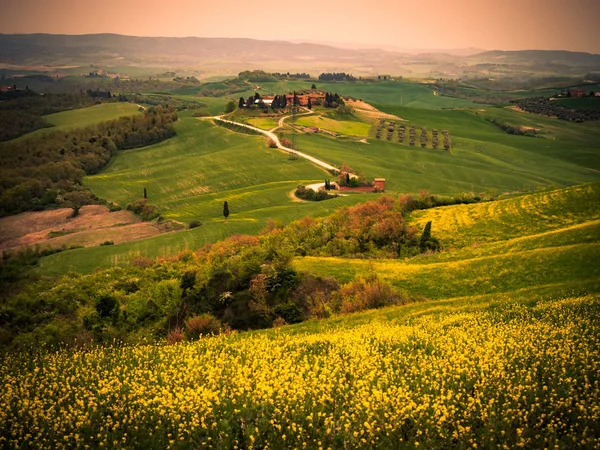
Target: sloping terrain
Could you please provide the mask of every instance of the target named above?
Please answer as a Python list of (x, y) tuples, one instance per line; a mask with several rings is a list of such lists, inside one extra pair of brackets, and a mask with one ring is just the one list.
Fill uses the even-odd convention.
[(600, 215), (598, 209), (600, 202), (600, 185), (596, 183), (553, 191), (536, 193), (494, 202), (434, 208), (429, 210), (414, 212), (408, 221), (421, 229), (427, 221), (432, 221), (432, 233), (440, 239), (447, 251), (405, 260), (369, 260), (334, 258), (297, 258), (296, 268), (322, 276), (333, 276), (344, 281), (349, 281), (359, 274), (374, 272), (397, 287), (413, 295), (421, 295), (429, 299), (441, 299), (472, 295), (511, 293), (548, 287), (555, 291), (590, 286), (596, 289), (600, 283)]

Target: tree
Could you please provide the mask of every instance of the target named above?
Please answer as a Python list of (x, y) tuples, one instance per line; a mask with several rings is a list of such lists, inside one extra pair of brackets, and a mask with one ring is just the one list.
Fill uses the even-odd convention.
[(225, 219), (226, 221), (228, 217), (230, 213), (229, 214), (228, 202), (226, 201), (224, 201), (223, 210), (223, 215)]
[(226, 106), (225, 109), (225, 113), (230, 113), (234, 111), (236, 107), (234, 101), (229, 101)]
[(420, 241), (420, 248), (423, 253), (426, 249), (426, 245), (429, 240), (430, 240), (431, 236), (431, 230), (432, 222), (428, 221), (421, 236)]
[(146, 199), (147, 199), (147, 190), (144, 186), (143, 193), (143, 198)]
[(297, 92), (294, 92), (293, 97), (293, 106), (298, 106), (300, 103), (299, 99), (296, 93)]
[(73, 209), (72, 216), (75, 217), (79, 215), (80, 208), (85, 205), (91, 204), (95, 200), (93, 195), (90, 191), (84, 190), (74, 191), (68, 192), (64, 195), (61, 203), (65, 206), (69, 207)]
[(435, 238), (431, 236), (431, 228), (432, 222), (428, 221), (421, 236), (419, 244), (420, 250), (422, 252), (429, 250), (436, 251), (440, 249), (440, 245), (439, 241)]
[(312, 84), (311, 89), (313, 90), (317, 89), (316, 85), (314, 84)]
[(245, 105), (245, 99), (242, 97), (239, 98), (238, 106), (239, 108), (243, 108)]
[(421, 146), (422, 148), (426, 148), (427, 144), (427, 130), (424, 126), (421, 131), (421, 136), (420, 138), (421, 142)]
[(312, 102), (310, 97), (309, 96), (307, 103), (307, 105), (308, 109), (312, 109)]

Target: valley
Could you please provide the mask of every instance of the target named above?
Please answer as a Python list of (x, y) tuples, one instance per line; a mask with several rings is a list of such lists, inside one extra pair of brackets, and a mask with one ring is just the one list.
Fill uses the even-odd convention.
[(0, 447), (13, 448), (367, 448), (597, 448), (600, 444), (600, 326), (600, 137), (599, 56), (580, 52), (544, 51), (496, 51), (414, 54), (251, 39), (133, 37), (106, 35), (0, 35), (0, 113), (5, 125), (0, 146), (0, 385)]

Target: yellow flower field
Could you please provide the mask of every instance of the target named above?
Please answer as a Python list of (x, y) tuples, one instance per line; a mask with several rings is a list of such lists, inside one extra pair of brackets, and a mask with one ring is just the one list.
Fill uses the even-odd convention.
[(385, 311), (396, 318), (354, 325), (352, 315), (345, 326), (334, 325), (322, 332), (301, 332), (296, 328), (209, 338), (197, 342), (167, 346), (110, 347), (85, 350), (14, 354), (3, 357), (0, 367), (0, 448), (99, 448), (457, 448), (596, 448), (600, 447), (600, 295), (539, 302), (534, 307), (508, 301), (504, 306), (482, 310), (405, 316), (401, 307)]

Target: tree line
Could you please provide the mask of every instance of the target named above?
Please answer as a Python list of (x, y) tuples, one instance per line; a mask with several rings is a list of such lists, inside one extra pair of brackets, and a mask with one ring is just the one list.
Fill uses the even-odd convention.
[(86, 94), (79, 93), (67, 94), (51, 94), (41, 95), (29, 90), (21, 91), (10, 91), (6, 93), (0, 93), (0, 133), (0, 142), (10, 140), (44, 127), (52, 126), (44, 120), (42, 116), (68, 110), (94, 105), (94, 98)]
[(44, 342), (65, 343), (79, 341), (110, 342), (114, 339), (132, 342), (144, 337), (165, 338), (202, 317), (220, 325), (214, 328), (215, 333), (220, 328), (246, 329), (268, 327), (277, 322), (294, 323), (313, 317), (324, 317), (333, 313), (348, 312), (395, 303), (404, 298), (390, 286), (371, 276), (342, 286), (333, 279), (322, 280), (296, 271), (291, 263), (294, 255), (308, 255), (394, 257), (418, 254), (440, 247), (428, 227), (427, 234), (405, 224), (401, 200), (383, 196), (379, 200), (344, 208), (325, 218), (316, 219), (308, 217), (284, 227), (271, 221), (259, 236), (236, 236), (193, 252), (189, 251), (169, 260), (156, 261), (138, 257), (130, 267), (99, 272), (84, 277), (71, 275), (54, 282), (49, 290), (47, 280), (28, 284), (21, 293), (13, 295), (0, 304), (0, 347), (19, 347)]
[(321, 73), (318, 78), (321, 81), (356, 81), (356, 79), (353, 75), (344, 73), (345, 72), (341, 72), (339, 73)]
[(524, 111), (547, 116), (556, 117), (562, 120), (581, 122), (595, 120), (600, 120), (600, 110), (575, 109), (564, 106), (552, 101), (548, 98), (540, 97), (535, 98), (528, 98), (519, 100), (515, 100), (511, 102)]
[(0, 144), (0, 217), (29, 210), (41, 210), (48, 206), (63, 205), (81, 205), (95, 200), (90, 193), (82, 193), (82, 179), (84, 175), (97, 173), (106, 165), (117, 151), (145, 146), (167, 139), (175, 134), (172, 123), (177, 120), (177, 115), (172, 107), (164, 108), (159, 106), (147, 109), (141, 116), (125, 117), (84, 128), (67, 131), (58, 131), (17, 141)]

